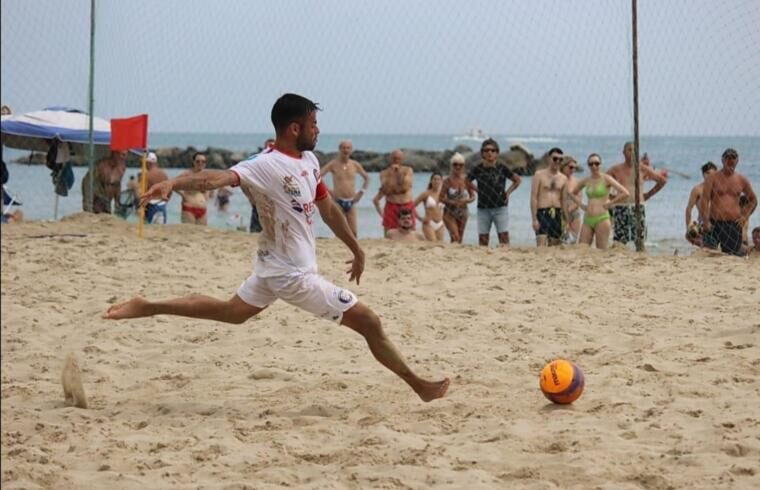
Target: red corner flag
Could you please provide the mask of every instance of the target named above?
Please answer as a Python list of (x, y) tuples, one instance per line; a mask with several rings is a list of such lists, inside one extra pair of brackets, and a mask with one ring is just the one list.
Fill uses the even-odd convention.
[(120, 151), (134, 149), (143, 149), (147, 148), (148, 114), (142, 114), (134, 117), (115, 119), (111, 119), (111, 138), (110, 149), (116, 151)]

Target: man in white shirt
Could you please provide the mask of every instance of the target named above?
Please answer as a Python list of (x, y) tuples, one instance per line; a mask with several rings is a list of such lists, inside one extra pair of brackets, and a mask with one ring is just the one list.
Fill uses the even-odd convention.
[(323, 318), (327, 318), (347, 326), (364, 336), (372, 353), (379, 362), (403, 379), (426, 402), (445, 396), (450, 379), (433, 382), (425, 380), (413, 373), (383, 330), (379, 318), (350, 291), (336, 286), (318, 274), (312, 222), (314, 213), (318, 210), (323, 220), (353, 253), (349, 278), (358, 284), (364, 269), (364, 254), (350, 229), (343, 213), (329, 196), (326, 186), (320, 181), (319, 162), (313, 153), (319, 132), (316, 115), (318, 105), (299, 95), (285, 94), (275, 102), (271, 116), (277, 135), (274, 147), (239, 163), (229, 170), (207, 170), (188, 174), (156, 184), (141, 197), (141, 204), (157, 198), (166, 199), (172, 190), (208, 191), (225, 186), (241, 186), (242, 190), (257, 207), (263, 229), (260, 237), (255, 269), (229, 301), (222, 301), (200, 294), (169, 300), (152, 302), (140, 297), (110, 307), (103, 317), (109, 319), (124, 319), (166, 314), (241, 324), (262, 311), (276, 300), (281, 299)]

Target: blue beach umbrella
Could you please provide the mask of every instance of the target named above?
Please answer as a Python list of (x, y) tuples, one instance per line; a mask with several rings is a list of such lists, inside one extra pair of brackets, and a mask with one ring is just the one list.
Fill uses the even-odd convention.
[[(52, 141), (67, 143), (72, 155), (80, 159), (87, 154), (86, 149), (89, 142), (89, 115), (81, 111), (72, 108), (56, 106), (37, 111), (3, 117), (0, 123), (2, 142), (3, 146), (16, 149), (47, 152)], [(100, 155), (107, 153), (110, 142), (110, 121), (95, 117), (93, 121), (93, 141), (96, 146), (96, 152)]]
[[(54, 217), (57, 219), (58, 195), (66, 196), (74, 181), (74, 177), (69, 161), (83, 161), (88, 154), (90, 116), (84, 112), (67, 107), (55, 106), (43, 110), (14, 115), (4, 115), (0, 123), (2, 146), (9, 148), (48, 153), (48, 167), (53, 171), (52, 176), (56, 194)], [(96, 160), (105, 156), (110, 152), (110, 142), (111, 136), (110, 121), (93, 117), (93, 141)]]

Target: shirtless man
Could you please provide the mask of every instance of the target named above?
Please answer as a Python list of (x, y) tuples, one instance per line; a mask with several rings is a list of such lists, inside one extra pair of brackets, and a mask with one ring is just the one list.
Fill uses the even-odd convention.
[[(179, 191), (177, 191), (182, 197), (182, 204), (181, 223), (207, 225), (207, 206), (210, 195), (208, 191), (188, 190)], [(197, 152), (193, 156), (193, 166), (191, 170), (182, 173), (180, 177), (188, 176), (199, 173), (205, 169), (207, 162), (206, 156), (203, 153)]]
[[(168, 200), (154, 199), (149, 201), (145, 208), (144, 218), (145, 224), (166, 224), (167, 220), (167, 204)], [(157, 157), (155, 153), (149, 152), (147, 159), (146, 190), (163, 181), (168, 180), (168, 175), (159, 166)], [(140, 197), (141, 193), (138, 186), (137, 196)]]
[[(404, 153), (398, 148), (390, 154), (390, 166), (380, 173), (380, 189), (373, 199), (374, 206), (382, 218), (382, 223), (386, 237), (389, 230), (399, 228), (398, 215), (400, 208), (409, 208), (412, 213), (412, 226), (416, 225), (412, 188), (413, 180), (413, 168), (403, 165)], [(385, 207), (381, 210), (379, 202), (385, 196)]]
[[(357, 212), (354, 206), (363, 196), (369, 185), (369, 176), (360, 163), (350, 158), (353, 151), (353, 146), (351, 140), (344, 140), (339, 143), (339, 156), (325, 165), (321, 170), (321, 176), (323, 180), (327, 174), (332, 173), (333, 188), (330, 192), (333, 198), (341, 208), (346, 216), (350, 227), (355, 236), (358, 236), (357, 229)], [(361, 190), (355, 192), (355, 180), (357, 173), (363, 178), (363, 185)]]
[(391, 240), (399, 241), (414, 242), (425, 241), (425, 237), (415, 229), (413, 215), (412, 211), (407, 208), (401, 208), (398, 212), (398, 221), (399, 227), (387, 231), (387, 238)]
[[(629, 192), (628, 199), (610, 209), (612, 215), (614, 232), (613, 241), (625, 244), (636, 240), (635, 197), (635, 186), (632, 160), (633, 152), (633, 142), (626, 142), (623, 149), (624, 161), (610, 168), (607, 173), (624, 186)], [(666, 177), (652, 169), (649, 165), (639, 165), (640, 208), (643, 229), (641, 237), (646, 238), (646, 216), (644, 203), (661, 190), (667, 182)], [(644, 193), (644, 182), (647, 180), (655, 181), (655, 185), (648, 191)]]
[[(742, 245), (742, 226), (749, 218), (757, 203), (757, 198), (748, 179), (742, 175), (735, 172), (739, 159), (737, 151), (729, 147), (722, 153), (722, 168), (708, 177), (705, 181), (699, 207), (705, 232), (712, 232), (712, 236), (724, 253), (740, 256), (744, 253)], [(739, 201), (741, 193), (747, 194), (748, 206), (741, 208)]]
[(712, 237), (712, 234), (707, 234), (702, 231), (702, 223), (696, 223), (692, 222), (692, 212), (695, 207), (699, 210), (699, 205), (703, 192), (704, 183), (708, 177), (717, 171), (717, 166), (712, 162), (707, 162), (701, 168), (703, 178), (703, 182), (695, 185), (691, 191), (685, 212), (686, 240), (695, 245), (711, 248), (716, 248), (717, 244)]
[(549, 166), (545, 169), (536, 171), (532, 179), (531, 196), (531, 211), (533, 226), (536, 236), (537, 246), (560, 245), (562, 235), (562, 199), (563, 191), (567, 183), (567, 177), (560, 170), (560, 165), (563, 159), (563, 150), (555, 147), (548, 152)]
[(87, 212), (100, 213), (112, 213), (112, 200), (118, 206), (120, 201), (121, 187), (121, 182), (126, 170), (126, 163), (127, 151), (112, 151), (110, 156), (103, 159), (96, 164), (94, 171), (95, 178), (93, 183), (92, 208), (90, 205), (90, 180), (93, 178), (89, 171), (85, 175), (82, 182), (83, 210)]

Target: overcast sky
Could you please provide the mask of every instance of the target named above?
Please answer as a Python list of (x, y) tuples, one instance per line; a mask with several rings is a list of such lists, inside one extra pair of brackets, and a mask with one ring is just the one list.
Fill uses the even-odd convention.
[[(551, 135), (556, 134), (630, 134), (632, 109), (630, 0), (519, 1), (479, 0), (288, 1), (98, 0), (97, 5), (95, 89), (95, 114), (108, 118), (149, 112), (152, 131), (195, 132), (268, 132), (270, 107), (279, 94), (293, 90), (321, 103), (320, 126), (325, 133), (461, 133), (476, 125), (491, 134)], [(644, 134), (760, 135), (760, 0), (639, 0), (641, 130)], [(2, 101), (18, 113), (58, 104), (87, 109), (90, 0), (2, 0)]]

